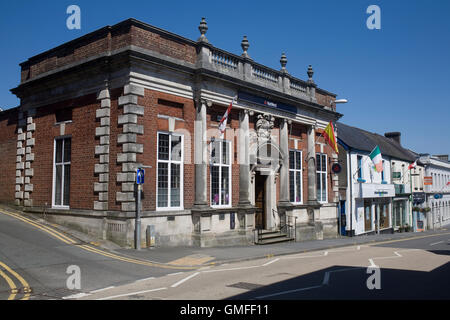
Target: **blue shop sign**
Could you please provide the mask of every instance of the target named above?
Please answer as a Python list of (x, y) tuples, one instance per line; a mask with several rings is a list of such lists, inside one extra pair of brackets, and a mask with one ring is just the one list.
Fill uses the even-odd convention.
[(244, 92), (238, 92), (238, 99), (243, 100), (254, 103), (266, 106), (273, 108), (282, 110), (286, 111), (297, 114), (297, 108), (294, 106), (289, 105), (282, 103), (270, 100), (267, 99), (263, 97), (257, 96)]

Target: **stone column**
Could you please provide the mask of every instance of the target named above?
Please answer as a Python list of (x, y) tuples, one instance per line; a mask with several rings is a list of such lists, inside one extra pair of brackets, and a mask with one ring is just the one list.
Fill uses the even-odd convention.
[(22, 203), (24, 192), (22, 188), (24, 184), (24, 180), (23, 173), (25, 169), (25, 165), (24, 160), (26, 149), (26, 134), (23, 129), (25, 123), (23, 111), (19, 111), (18, 119), (17, 138), (16, 166), (16, 175), (15, 198), (15, 204), (19, 207)]
[(250, 174), (249, 159), (249, 110), (241, 110), (239, 116), (239, 177), (239, 206), (247, 207), (250, 206), (249, 191)]
[(289, 148), (288, 125), (288, 120), (282, 118), (280, 128), (280, 150), (284, 157), (281, 164), (280, 171), (280, 197), (279, 202), (289, 204)]
[(100, 144), (95, 147), (95, 154), (99, 156), (99, 163), (95, 164), (94, 173), (98, 174), (99, 182), (94, 184), (94, 192), (98, 192), (98, 201), (94, 201), (94, 210), (108, 210), (108, 194), (109, 172), (109, 153), (110, 131), (110, 105), (111, 105), (109, 89), (107, 87), (99, 92), (97, 99), (100, 101), (100, 108), (96, 110), (96, 118), (100, 118), (100, 127), (96, 127), (96, 137), (99, 137)]
[(207, 129), (206, 118), (206, 101), (202, 99), (198, 99), (197, 103), (195, 124), (194, 125), (194, 150), (195, 172), (195, 199), (194, 206), (199, 207), (203, 207), (207, 206), (207, 148), (206, 133)]
[(24, 193), (23, 195), (24, 201), (24, 206), (28, 207), (33, 205), (33, 200), (32, 202), (31, 194), (33, 191), (33, 184), (31, 184), (31, 179), (34, 174), (34, 170), (32, 167), (32, 163), (34, 160), (34, 153), (32, 153), (32, 149), (35, 144), (35, 138), (33, 138), (33, 134), (36, 129), (36, 125), (33, 119), (36, 113), (36, 109), (29, 109), (27, 112), (26, 140), (25, 163)]
[(316, 163), (315, 140), (315, 130), (313, 126), (309, 126), (307, 134), (308, 136), (308, 151), (307, 155), (308, 171), (308, 204), (317, 204), (316, 176)]
[(143, 144), (137, 143), (137, 135), (144, 135), (144, 125), (138, 125), (138, 117), (144, 116), (144, 107), (138, 105), (138, 96), (144, 97), (144, 88), (133, 84), (129, 84), (124, 87), (124, 95), (118, 98), (118, 105), (123, 107), (123, 115), (118, 116), (118, 125), (122, 127), (122, 133), (118, 134), (117, 143), (122, 146), (122, 153), (117, 153), (117, 163), (122, 164), (122, 171), (117, 174), (117, 182), (121, 183), (121, 192), (116, 192), (116, 201), (121, 203), (121, 211), (136, 211), (134, 192), (136, 169), (138, 165), (137, 160), (137, 154), (143, 154)]

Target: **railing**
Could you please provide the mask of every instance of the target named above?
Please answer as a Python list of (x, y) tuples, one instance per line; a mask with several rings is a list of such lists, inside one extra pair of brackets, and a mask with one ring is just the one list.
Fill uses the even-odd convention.
[[(295, 216), (291, 216), (284, 214), (284, 219), (280, 219), (280, 232), (284, 234), (288, 237), (294, 239), (292, 240), (296, 241), (296, 228), (297, 222), (296, 224), (297, 217)], [(275, 209), (271, 209), (273, 214), (277, 214), (277, 212)]]
[(290, 88), (295, 91), (306, 94), (307, 91), (306, 86), (303, 85), (303, 84), (292, 79), (290, 81)]
[(238, 60), (235, 58), (226, 54), (216, 50), (212, 50), (211, 53), (211, 59), (213, 63), (219, 66), (227, 69), (236, 70), (238, 67)]
[(258, 66), (254, 65), (252, 65), (252, 75), (256, 77), (257, 78), (275, 83), (275, 84), (279, 82), (278, 81), (279, 76), (275, 73), (270, 71), (270, 70), (262, 68)]

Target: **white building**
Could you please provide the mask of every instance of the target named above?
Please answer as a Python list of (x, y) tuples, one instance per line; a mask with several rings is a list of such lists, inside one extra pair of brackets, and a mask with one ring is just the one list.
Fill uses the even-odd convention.
[(448, 155), (444, 156), (440, 156), (422, 155), (420, 158), (420, 162), (424, 164), (425, 168), (425, 182), (426, 204), (431, 210), (427, 216), (427, 223), (431, 229), (441, 227), (450, 224), (450, 163), (448, 160)]

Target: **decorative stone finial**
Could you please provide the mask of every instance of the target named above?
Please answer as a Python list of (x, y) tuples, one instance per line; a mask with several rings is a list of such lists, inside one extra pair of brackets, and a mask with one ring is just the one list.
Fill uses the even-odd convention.
[(247, 52), (247, 51), (249, 47), (249, 43), (247, 39), (247, 36), (244, 36), (242, 42), (241, 41), (241, 46), (243, 50), (242, 56), (246, 58), (250, 58), (250, 57)]
[(201, 34), (200, 38), (196, 41), (208, 42), (208, 41), (205, 35), (208, 29), (208, 27), (206, 21), (204, 17), (202, 17), (202, 19), (198, 28)]
[(313, 78), (314, 71), (311, 65), (309, 65), (307, 72), (309, 80), (308, 78), (308, 81), (313, 82), (312, 76)]
[(281, 67), (282, 65), (281, 72), (286, 73), (287, 73), (286, 66), (287, 62), (287, 58), (285, 54), (286, 53), (282, 53), (282, 55), (280, 61)]

